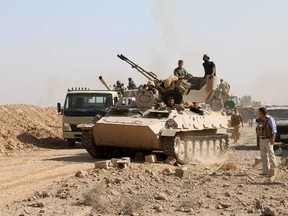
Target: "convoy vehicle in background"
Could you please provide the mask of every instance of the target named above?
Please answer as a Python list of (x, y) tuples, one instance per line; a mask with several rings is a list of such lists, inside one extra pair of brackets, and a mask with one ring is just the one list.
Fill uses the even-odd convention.
[[(277, 129), (277, 133), (275, 138), (275, 142), (277, 143), (281, 143), (281, 145), (287, 147), (288, 143), (288, 106), (278, 106), (272, 105), (274, 106), (269, 106), (265, 107), (267, 111), (267, 115), (272, 116), (274, 119), (276, 123)], [(257, 135), (257, 145), (259, 148), (259, 139)]]
[(118, 100), (118, 94), (116, 91), (108, 90), (91, 90), (87, 88), (72, 88), (68, 90), (63, 107), (62, 108), (61, 103), (57, 103), (57, 110), (60, 115), (63, 115), (63, 137), (67, 142), (69, 148), (75, 147), (75, 141), (81, 141), (82, 132), (81, 129), (77, 128), (77, 125), (83, 123), (91, 123), (96, 115), (104, 116), (107, 112), (107, 108), (114, 105)]

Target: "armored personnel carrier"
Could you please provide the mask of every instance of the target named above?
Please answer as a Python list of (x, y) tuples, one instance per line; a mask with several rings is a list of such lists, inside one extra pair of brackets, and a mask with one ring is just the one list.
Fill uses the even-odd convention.
[[(218, 129), (228, 127), (227, 119), (224, 112), (216, 112), (206, 109), (200, 109), (195, 102), (205, 102), (213, 93), (213, 89), (216, 89), (215, 77), (211, 78), (208, 82), (204, 83), (202, 87), (198, 89), (191, 88), (193, 81), (189, 83), (181, 83), (182, 86), (175, 86), (174, 79), (167, 88), (167, 80), (162, 81), (157, 79), (156, 75), (141, 68), (122, 55), (117, 56), (131, 65), (151, 81), (155, 82), (155, 86), (160, 94), (160, 99), (156, 100), (152, 92), (144, 89), (140, 90), (137, 94), (135, 100), (130, 100), (127, 104), (119, 103), (112, 107), (110, 109), (105, 116), (101, 118), (97, 117), (93, 124), (87, 124), (78, 126), (83, 130), (83, 145), (91, 156), (96, 158), (103, 157), (108, 155), (113, 157), (114, 152), (126, 150), (156, 151), (162, 151), (165, 155), (174, 157), (178, 163), (185, 164), (195, 160), (204, 160), (213, 156), (221, 154), (228, 146), (228, 134), (217, 133)], [(172, 97), (175, 105), (167, 103)], [(196, 78), (196, 82), (200, 80), (202, 78)], [(188, 102), (187, 98), (192, 98)], [(206, 85), (210, 85), (209, 89)]]

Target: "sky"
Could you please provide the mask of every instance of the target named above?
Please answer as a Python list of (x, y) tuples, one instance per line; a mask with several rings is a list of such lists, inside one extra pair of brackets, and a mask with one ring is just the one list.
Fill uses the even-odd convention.
[(216, 66), (218, 80), (223, 79), (231, 84), (231, 94), (239, 96), (250, 95), (254, 101), (260, 101), (265, 104), (288, 104), (288, 87), (286, 83), (288, 79), (288, 65), (286, 60), (288, 47), (288, 1), (284, 0), (178, 0), (82, 0), (51, 0), (47, 1), (33, 0), (0, 0), (0, 105), (9, 104), (30, 104), (44, 107), (55, 106), (57, 102), (63, 103), (68, 88), (75, 87), (87, 87), (91, 89), (105, 89), (97, 77), (102, 76), (108, 84), (112, 85), (118, 80), (128, 84), (128, 77), (132, 77), (137, 85), (146, 83), (147, 79), (125, 62), (118, 58), (116, 54), (122, 54), (148, 71), (152, 71), (161, 79), (166, 79), (173, 73), (179, 59), (183, 59), (186, 70), (194, 76), (204, 76), (202, 56), (207, 53)]

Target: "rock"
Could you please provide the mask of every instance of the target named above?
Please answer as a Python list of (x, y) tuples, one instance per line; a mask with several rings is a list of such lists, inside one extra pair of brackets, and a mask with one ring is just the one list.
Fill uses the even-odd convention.
[(227, 197), (231, 197), (231, 195), (227, 192), (226, 192), (223, 194)]
[(260, 164), (262, 161), (260, 157), (256, 157), (255, 160), (254, 166), (255, 165)]
[(249, 209), (248, 208), (247, 213), (254, 213), (254, 210), (253, 209)]
[(163, 212), (164, 211), (163, 207), (159, 206), (155, 206), (154, 209), (155, 209), (157, 213)]
[(270, 177), (277, 177), (279, 174), (279, 169), (277, 168), (271, 168), (270, 170), (269, 168), (268, 175)]
[(275, 216), (275, 212), (269, 207), (265, 207), (264, 212), (263, 210), (263, 215), (266, 216)]
[(165, 161), (167, 164), (174, 165), (176, 163), (176, 159), (174, 157), (170, 156), (169, 155)]
[(178, 168), (175, 170), (175, 174), (177, 177), (186, 178), (189, 176), (189, 172), (187, 167), (180, 167), (182, 168)]
[(232, 206), (229, 204), (224, 203), (220, 203), (220, 204), (222, 207), (223, 208), (228, 208)]
[(151, 163), (155, 163), (157, 160), (156, 155), (154, 154), (150, 155), (145, 156), (145, 162)]
[(75, 177), (81, 178), (85, 178), (85, 176), (83, 172), (82, 171), (78, 171), (75, 175)]
[(29, 206), (42, 208), (45, 206), (43, 202), (38, 202), (33, 204), (32, 204)]
[(111, 160), (101, 160), (103, 161), (98, 161), (94, 163), (95, 168), (98, 169), (96, 168), (105, 169), (109, 169), (110, 168), (112, 164)]
[(119, 184), (122, 180), (120, 178), (116, 178), (115, 181), (116, 184)]
[(255, 199), (255, 205), (256, 209), (262, 209), (262, 205), (259, 199)]
[(164, 174), (169, 175), (173, 174), (173, 170), (170, 168), (165, 168), (163, 171)]
[(166, 200), (167, 199), (165, 194), (163, 193), (157, 193), (159, 194), (155, 194), (155, 196), (154, 196), (156, 200)]
[(123, 159), (117, 161), (117, 167), (120, 169), (124, 169), (129, 167), (130, 163), (128, 160), (121, 160)]

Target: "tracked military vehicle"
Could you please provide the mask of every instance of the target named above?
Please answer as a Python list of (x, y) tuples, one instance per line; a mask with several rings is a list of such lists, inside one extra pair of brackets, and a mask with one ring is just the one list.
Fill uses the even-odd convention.
[[(186, 83), (182, 82), (179, 86), (175, 86), (175, 76), (172, 80), (159, 80), (155, 74), (146, 71), (121, 54), (117, 56), (128, 63), (151, 81), (155, 83), (155, 87), (160, 92), (160, 98), (156, 99), (151, 91), (143, 89), (138, 92), (135, 100), (130, 100), (127, 104), (119, 103), (110, 109), (104, 117), (96, 119), (94, 124), (88, 124), (79, 126), (83, 131), (83, 145), (92, 157), (98, 158), (109, 155), (113, 157), (114, 152), (126, 150), (156, 151), (162, 151), (165, 155), (174, 157), (180, 164), (185, 164), (195, 160), (202, 160), (222, 153), (228, 146), (228, 138), (227, 134), (216, 133), (218, 129), (228, 127), (227, 119), (224, 112), (214, 112), (210, 110), (198, 108), (197, 103), (208, 101), (216, 87), (216, 76), (210, 79), (199, 88), (200, 84), (199, 81), (203, 82), (202, 78), (194, 78)], [(173, 97), (175, 104), (171, 106), (167, 101)], [(197, 84), (197, 89), (193, 89), (193, 82)]]

